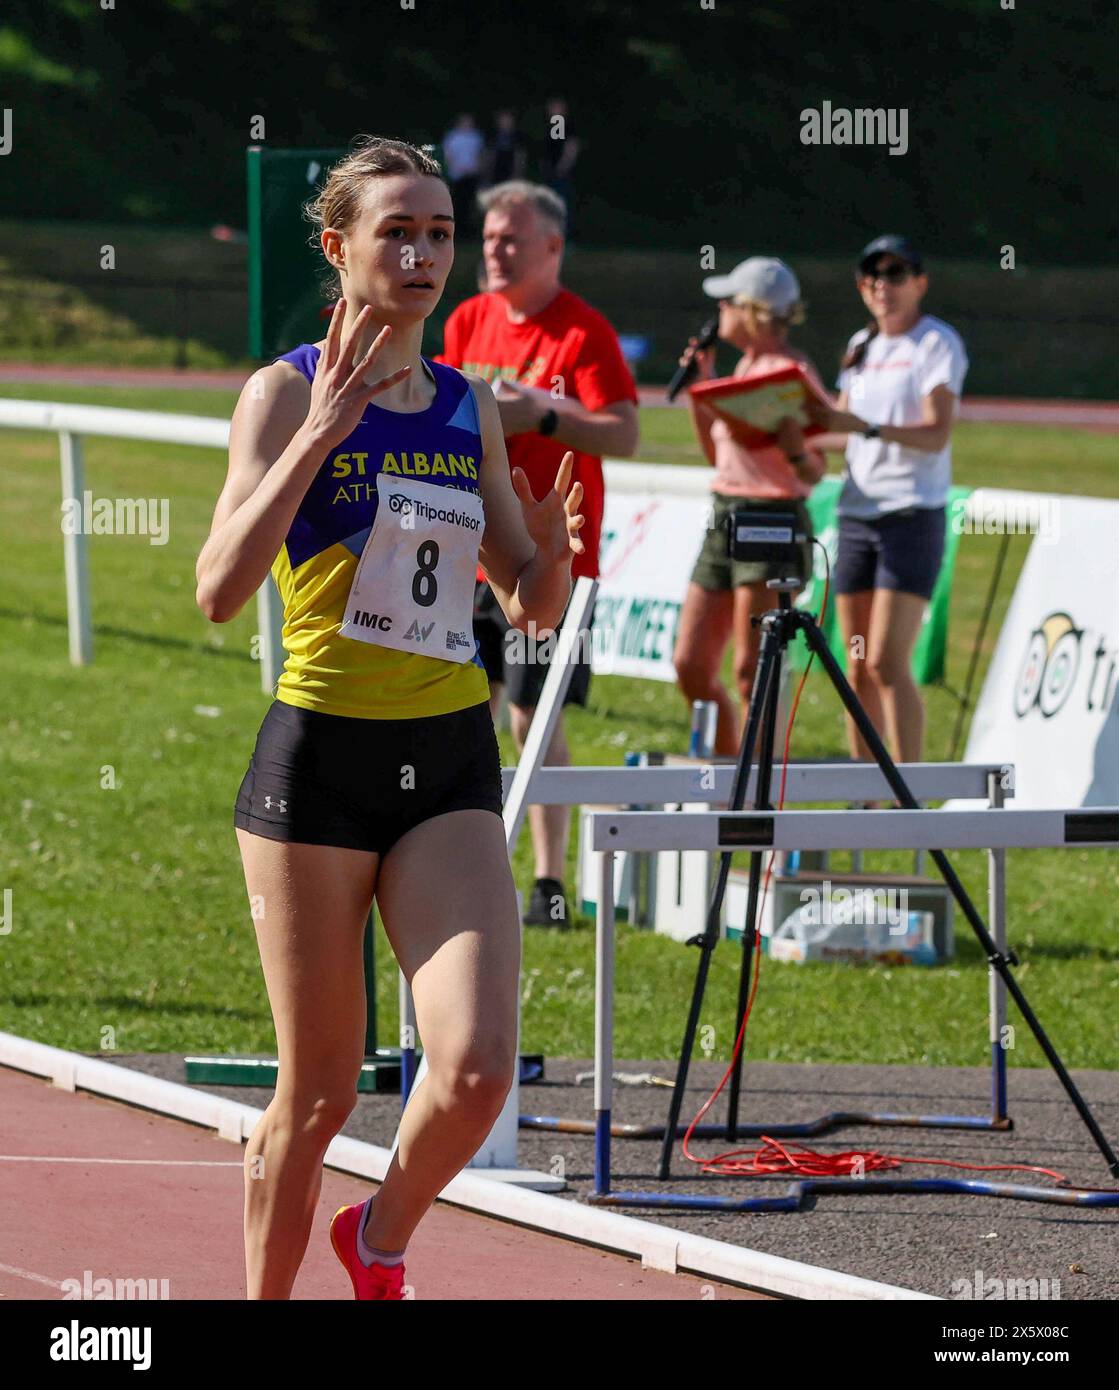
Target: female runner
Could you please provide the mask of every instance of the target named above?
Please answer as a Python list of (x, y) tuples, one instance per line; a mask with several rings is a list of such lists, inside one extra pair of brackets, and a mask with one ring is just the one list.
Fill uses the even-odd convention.
[(276, 1093), (246, 1147), (244, 1235), (249, 1298), (287, 1299), (304, 1254), (319, 1197), (324, 1152), (353, 1109), (364, 1044), (363, 928), (374, 896), (397, 960), (411, 987), (428, 1068), (402, 1116), (398, 1147), (376, 1196), (338, 1211), (331, 1225), (332, 1242), (359, 1299), (402, 1299), (406, 1243), (437, 1195), (479, 1149), (509, 1093), (515, 1062), (521, 931), (501, 816), (500, 758), (488, 704), (488, 683), (470, 631), (475, 568), (479, 560), (512, 626), (546, 630), (558, 623), (570, 593), (571, 552), (581, 552), (578, 482), (570, 489), (572, 455), (565, 457), (554, 490), (536, 504), (522, 471), (509, 472), (497, 405), (484, 382), (420, 356), (424, 322), (438, 302), (454, 258), (452, 201), (438, 164), (415, 146), (368, 137), (334, 168), (308, 210), (342, 290), (324, 341), (299, 346), (255, 374), (242, 392), (232, 420), (227, 478), (197, 565), (197, 602), (215, 623), (234, 618), (272, 570), (283, 599), (286, 663), (237, 798), (234, 819), (279, 1049)]

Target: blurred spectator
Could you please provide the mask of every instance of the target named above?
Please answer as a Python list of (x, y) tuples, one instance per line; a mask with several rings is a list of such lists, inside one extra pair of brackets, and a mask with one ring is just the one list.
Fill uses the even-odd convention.
[[(778, 595), (766, 585), (770, 578), (793, 577), (789, 562), (734, 559), (727, 552), (730, 514), (743, 505), (754, 511), (794, 512), (807, 540), (799, 549), (796, 575), (804, 586), (812, 576), (812, 522), (804, 501), (826, 470), (824, 455), (806, 445), (800, 425), (791, 417), (784, 418), (769, 443), (749, 446), (738, 441), (725, 421), (689, 394), (688, 401), (703, 452), (714, 469), (708, 529), (686, 591), (673, 658), (679, 687), (689, 708), (695, 700), (714, 701), (718, 707), (715, 755), (735, 755), (752, 698), (762, 636), (758, 621), (767, 610), (778, 607)], [(702, 290), (719, 303), (718, 337), (742, 353), (732, 375), (737, 378), (763, 377), (793, 365), (802, 367), (823, 401), (827, 396), (811, 361), (788, 341), (790, 328), (804, 319), (799, 284), (791, 269), (779, 259), (754, 256), (738, 264), (728, 275), (706, 277)], [(720, 677), (726, 645), (733, 636), (733, 671), (741, 705), (741, 717)], [(714, 349), (699, 350), (693, 337), (682, 361), (697, 357), (701, 380), (714, 376)]]
[(485, 163), (485, 184), (492, 185), (523, 179), (527, 160), (525, 139), (518, 129), (516, 116), (511, 110), (503, 109), (495, 113), (493, 130), (490, 136)]
[(557, 97), (548, 100), (545, 136), (540, 155), (540, 179), (563, 199), (567, 207), (567, 238), (573, 239), (575, 222), (573, 199), (573, 171), (580, 152), (580, 143), (573, 130), (565, 99)]
[(454, 126), (444, 136), (442, 146), (444, 165), (451, 191), (458, 235), (464, 237), (472, 235), (474, 229), (475, 201), (479, 186), (485, 148), (484, 137), (475, 124), (473, 116), (463, 112), (456, 119)]

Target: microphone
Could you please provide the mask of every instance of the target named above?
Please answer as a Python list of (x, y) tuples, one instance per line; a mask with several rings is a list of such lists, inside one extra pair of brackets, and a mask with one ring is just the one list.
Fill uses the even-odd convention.
[[(693, 380), (699, 370), (694, 351), (688, 362), (678, 367), (670, 381), (666, 394), (668, 402), (672, 402), (680, 391)], [(706, 321), (701, 328), (698, 337), (695, 352), (710, 347), (716, 340), (719, 320), (716, 314)]]

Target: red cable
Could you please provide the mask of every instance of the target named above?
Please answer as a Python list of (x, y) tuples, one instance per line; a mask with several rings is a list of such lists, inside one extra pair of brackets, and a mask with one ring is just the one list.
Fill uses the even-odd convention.
[[(755, 1150), (738, 1149), (706, 1159), (690, 1152), (688, 1145), (695, 1128), (720, 1094), (732, 1072), (743, 1045), (760, 978), (761, 942), (755, 941), (753, 975), (747, 1005), (726, 1072), (688, 1127), (682, 1142), (682, 1154), (704, 1172), (716, 1172), (725, 1176), (750, 1176), (784, 1174), (809, 1177), (844, 1176), (893, 1169), (905, 1164), (945, 1166), (975, 1171), (1011, 1171), (1044, 1174), (1067, 1186), (1068, 1178), (1053, 1170), (1026, 1164), (971, 1164), (946, 1159), (910, 1158), (873, 1151), (850, 1151), (828, 1154), (784, 1144), (769, 1136), (762, 1136), (762, 1146)], [(783, 753), (783, 767), (777, 811), (783, 807), (788, 769), (788, 757), (791, 734), (800, 700), (815, 654), (811, 653), (797, 689), (787, 725)], [(830, 566), (826, 549), (821, 545), (825, 559), (825, 586), (819, 621), (823, 627), (830, 588)], [(767, 894), (775, 856), (770, 856), (756, 915), (760, 921)], [(741, 1162), (731, 1161), (742, 1155)]]
[[(849, 1151), (827, 1154), (783, 1143), (769, 1136), (762, 1136), (762, 1146), (755, 1150), (741, 1149), (729, 1151), (701, 1163), (702, 1171), (715, 1171), (727, 1176), (751, 1176), (771, 1174), (785, 1174), (810, 1177), (843, 1176), (860, 1176), (868, 1172), (899, 1168), (902, 1164), (944, 1166), (982, 1172), (1007, 1171), (1038, 1173), (1053, 1178), (1062, 1185), (1069, 1181), (1063, 1174), (1040, 1166), (1024, 1164), (975, 1164), (959, 1161), (921, 1157), (911, 1158), (872, 1151)], [(732, 1162), (737, 1155), (743, 1155), (742, 1161)]]

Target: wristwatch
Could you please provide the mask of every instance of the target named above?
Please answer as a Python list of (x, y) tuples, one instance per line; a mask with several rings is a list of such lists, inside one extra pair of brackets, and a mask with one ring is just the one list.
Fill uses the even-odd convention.
[(558, 414), (553, 408), (549, 408), (545, 413), (540, 422), (537, 428), (537, 433), (545, 437), (549, 437), (554, 434), (558, 423)]
[(878, 425), (869, 423), (864, 426), (862, 433), (864, 438), (869, 439), (876, 439), (880, 437), (880, 429)]

